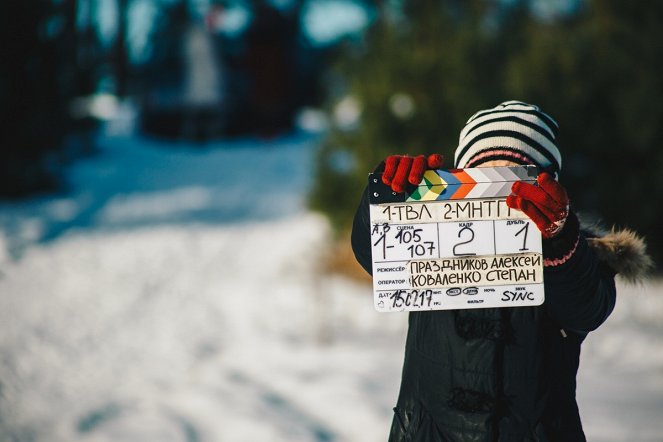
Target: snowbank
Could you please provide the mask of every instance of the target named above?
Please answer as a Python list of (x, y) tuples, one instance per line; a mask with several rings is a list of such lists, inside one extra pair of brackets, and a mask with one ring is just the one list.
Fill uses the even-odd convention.
[(0, 434), (24, 440), (72, 441), (77, 440), (210, 440), (249, 441), (382, 440), (390, 419), (400, 365), (404, 316), (374, 314), (366, 287), (316, 273), (316, 265), (327, 240), (326, 223), (317, 216), (307, 215), (280, 221), (223, 227), (197, 226), (152, 228), (113, 233), (70, 235), (45, 246), (29, 249), (20, 261), (8, 265), (0, 282), (0, 320), (4, 330), (0, 336), (2, 389)]

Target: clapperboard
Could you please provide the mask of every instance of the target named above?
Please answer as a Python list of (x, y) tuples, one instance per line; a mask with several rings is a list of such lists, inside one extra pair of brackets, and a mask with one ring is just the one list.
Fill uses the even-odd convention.
[(369, 174), (373, 284), (375, 308), (380, 312), (526, 306), (539, 305), (544, 302), (542, 244), (539, 229), (525, 214), (506, 205), (506, 199), (515, 181), (535, 182), (539, 170), (534, 166), (475, 168), (426, 171), (420, 184), (403, 193), (396, 193), (382, 183), (381, 174)]

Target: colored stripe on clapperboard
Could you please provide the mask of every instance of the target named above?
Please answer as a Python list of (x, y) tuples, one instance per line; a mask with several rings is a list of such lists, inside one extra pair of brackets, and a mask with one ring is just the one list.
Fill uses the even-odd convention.
[(536, 167), (521, 167), (476, 168), (441, 170), (429, 170), (425, 172), (421, 182), (406, 199), (406, 201), (424, 201), (468, 199), (509, 196), (513, 182), (518, 181), (534, 181), (536, 177)]

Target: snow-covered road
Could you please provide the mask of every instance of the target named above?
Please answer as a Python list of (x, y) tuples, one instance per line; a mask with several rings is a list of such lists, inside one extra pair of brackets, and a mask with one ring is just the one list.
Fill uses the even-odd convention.
[[(320, 272), (321, 252), (328, 246), (329, 232), (325, 219), (304, 210), (315, 143), (312, 137), (291, 137), (274, 142), (246, 141), (202, 147), (184, 145), (166, 148), (155, 141), (103, 137), (100, 155), (79, 162), (70, 169), (70, 193), (0, 206), (0, 441), (271, 441), (385, 441), (397, 392), (406, 322), (405, 314), (378, 314), (373, 310), (369, 286)], [(620, 286), (620, 301), (611, 319), (584, 344), (579, 385), (579, 400), (589, 441), (663, 442), (663, 283), (656, 281), (640, 287)]]

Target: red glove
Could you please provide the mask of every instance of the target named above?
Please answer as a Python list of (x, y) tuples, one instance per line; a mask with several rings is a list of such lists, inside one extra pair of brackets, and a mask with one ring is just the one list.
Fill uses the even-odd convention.
[(543, 237), (547, 239), (552, 238), (559, 234), (562, 230), (569, 214), (569, 201), (566, 190), (549, 174), (545, 172), (536, 177), (538, 186), (523, 182), (515, 182), (512, 187), (512, 195), (507, 196), (506, 203), (508, 207), (522, 211), (535, 223), (541, 232)]
[(439, 169), (443, 163), (443, 159), (442, 155), (436, 154), (430, 154), (427, 158), (423, 155), (412, 157), (405, 155), (396, 155), (388, 156), (385, 161), (385, 168), (382, 177), (383, 183), (391, 187), (393, 191), (400, 193), (405, 191), (408, 182), (414, 186), (420, 183), (426, 170), (433, 169)]

